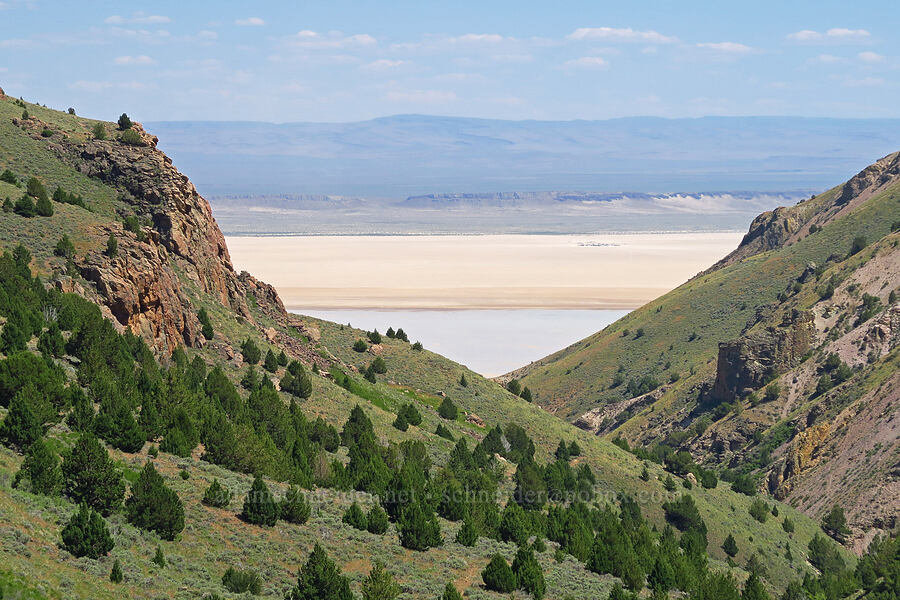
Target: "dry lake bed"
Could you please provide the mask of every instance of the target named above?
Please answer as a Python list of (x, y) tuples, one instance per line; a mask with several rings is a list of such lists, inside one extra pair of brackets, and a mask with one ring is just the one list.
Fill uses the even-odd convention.
[(611, 323), (631, 310), (679, 285), (732, 250), (740, 242), (742, 232), (569, 235), (399, 236), (234, 236), (227, 239), (234, 266), (276, 286), (288, 310), (369, 329), (404, 328), (412, 339), (487, 376), (499, 375), (569, 345)]

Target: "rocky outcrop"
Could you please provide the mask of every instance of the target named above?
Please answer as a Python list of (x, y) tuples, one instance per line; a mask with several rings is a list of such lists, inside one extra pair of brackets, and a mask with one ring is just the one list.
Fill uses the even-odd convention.
[(150, 345), (161, 351), (170, 352), (179, 344), (195, 346), (203, 343), (196, 307), (191, 305), (183, 284), (190, 282), (199, 290), (250, 322), (254, 319), (245, 299), (252, 294), (260, 311), (279, 322), (287, 322), (287, 315), (275, 289), (245, 273), (235, 274), (224, 238), (214, 219), (209, 205), (187, 178), (174, 167), (170, 158), (157, 148), (157, 138), (146, 133), (138, 123), (133, 125), (141, 140), (139, 145), (127, 144), (117, 140), (87, 140), (66, 139), (50, 146), (62, 159), (84, 174), (102, 181), (120, 192), (118, 210), (122, 217), (136, 216), (141, 224), (141, 236), (112, 227), (97, 232), (104, 237), (114, 234), (119, 243), (118, 254), (112, 258), (99, 251), (79, 256), (76, 263), (83, 277), (94, 284), (98, 298), (119, 324), (144, 337)]
[(652, 404), (661, 397), (665, 390), (662, 386), (649, 393), (629, 399), (596, 407), (584, 413), (572, 423), (582, 429), (600, 435), (612, 432), (624, 419), (618, 418), (625, 410), (630, 415), (647, 406)]
[(194, 311), (181, 291), (176, 274), (168, 263), (164, 248), (148, 242), (141, 242), (132, 234), (117, 232), (119, 241), (117, 254), (112, 258), (98, 252), (89, 253), (80, 260), (78, 267), (83, 278), (94, 284), (100, 303), (108, 308), (115, 320), (123, 327), (144, 338), (159, 350), (170, 354), (178, 345), (197, 346), (202, 344), (201, 328)]
[(900, 153), (894, 153), (883, 158), (862, 171), (845, 183), (837, 200), (837, 204), (841, 205), (849, 203), (853, 199), (862, 194), (864, 190), (880, 187), (900, 175)]
[(829, 424), (814, 426), (799, 432), (790, 443), (782, 458), (770, 468), (766, 481), (767, 491), (779, 500), (784, 500), (791, 492), (797, 477), (805, 471), (813, 467), (822, 455), (822, 451), (831, 429)]
[(792, 311), (778, 327), (769, 327), (757, 332), (750, 332), (737, 340), (720, 343), (717, 364), (716, 378), (711, 392), (714, 400), (730, 402), (762, 387), (768, 379), (796, 365), (812, 345), (815, 339), (815, 328), (813, 315), (805, 311)]

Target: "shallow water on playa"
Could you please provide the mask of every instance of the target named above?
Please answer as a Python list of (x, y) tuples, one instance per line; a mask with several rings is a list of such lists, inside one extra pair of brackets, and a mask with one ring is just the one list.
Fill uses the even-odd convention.
[(456, 361), (485, 376), (500, 375), (544, 357), (602, 329), (630, 311), (624, 310), (568, 310), (522, 309), (511, 310), (303, 310), (303, 314), (368, 330), (377, 329), (383, 333), (390, 327), (402, 327), (412, 341), (420, 340), (426, 348)]

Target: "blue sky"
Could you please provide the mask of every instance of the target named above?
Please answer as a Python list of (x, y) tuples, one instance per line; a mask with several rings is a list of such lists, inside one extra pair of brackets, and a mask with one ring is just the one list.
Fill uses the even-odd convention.
[(514, 119), (599, 119), (624, 116), (783, 115), (854, 117), (900, 117), (900, 40), (896, 35), (900, 6), (895, 2), (645, 2), (401, 1), (231, 2), (227, 1), (83, 2), (28, 0), (0, 0), (0, 85), (9, 93), (58, 108), (75, 107), (80, 114), (110, 119), (125, 110), (137, 120), (355, 121), (402, 112)]

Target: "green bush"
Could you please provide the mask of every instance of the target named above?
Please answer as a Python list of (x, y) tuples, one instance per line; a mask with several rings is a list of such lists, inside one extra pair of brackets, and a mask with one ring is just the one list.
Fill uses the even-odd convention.
[(62, 488), (62, 472), (60, 468), (60, 461), (56, 455), (41, 438), (30, 445), (20, 469), (16, 474), (14, 481), (14, 487), (22, 487), (23, 481), (28, 483), (27, 489), (36, 494), (53, 495), (59, 494)]
[(363, 600), (394, 600), (400, 593), (400, 588), (395, 581), (391, 573), (385, 569), (383, 563), (376, 561), (368, 576), (362, 583), (361, 589)]
[(98, 122), (94, 124), (92, 129), (92, 133), (95, 139), (100, 140), (105, 140), (107, 137), (106, 128), (102, 122)]
[(202, 504), (218, 508), (225, 508), (230, 504), (232, 497), (231, 491), (220, 484), (216, 478), (205, 491), (202, 499)]
[(367, 531), (367, 521), (366, 516), (357, 502), (353, 502), (349, 508), (345, 512), (342, 518), (342, 522), (351, 526), (359, 530)]
[(258, 572), (251, 570), (238, 570), (230, 566), (226, 571), (222, 578), (222, 584), (228, 591), (237, 594), (249, 593), (253, 595), (259, 595), (262, 590), (262, 580)]
[(371, 533), (378, 535), (382, 535), (386, 533), (389, 525), (388, 516), (385, 510), (380, 505), (376, 504), (371, 507), (366, 517), (367, 530)]
[(63, 548), (75, 556), (96, 559), (106, 555), (112, 550), (115, 544), (111, 537), (106, 523), (102, 516), (85, 504), (81, 504), (79, 509), (70, 519), (61, 532)]
[(130, 119), (126, 113), (122, 113), (118, 119), (117, 124), (120, 130), (129, 130), (133, 126), (133, 122)]
[(285, 596), (285, 600), (353, 600), (353, 595), (349, 586), (349, 580), (341, 574), (340, 570), (317, 542), (307, 561), (300, 571), (297, 585)]
[(120, 135), (119, 139), (123, 144), (134, 146), (140, 146), (144, 145), (143, 141), (139, 133), (132, 129), (127, 129)]
[(110, 582), (117, 584), (123, 582), (123, 574), (120, 563), (118, 559), (116, 559), (112, 567), (109, 578)]
[(156, 532), (163, 540), (173, 540), (184, 528), (184, 509), (181, 501), (176, 492), (166, 486), (162, 477), (156, 470), (152, 462), (148, 461), (140, 473), (137, 481), (131, 488), (131, 495), (125, 502), (126, 519), (132, 524), (141, 529)]
[(311, 513), (311, 507), (304, 493), (298, 488), (292, 485), (286, 494), (280, 505), (280, 515), (282, 519), (290, 523), (299, 524), (303, 524), (307, 522)]
[(249, 523), (262, 526), (274, 526), (279, 518), (279, 508), (267, 486), (258, 474), (254, 479), (250, 490), (244, 502), (241, 518)]
[(513, 591), (517, 588), (517, 582), (516, 577), (506, 560), (499, 554), (494, 554), (490, 561), (481, 574), (484, 583), (488, 590), (504, 593), (509, 593)]
[(368, 346), (365, 341), (361, 339), (357, 339), (352, 348), (355, 352), (360, 353), (366, 352), (368, 350)]
[(124, 487), (121, 474), (115, 467), (106, 450), (92, 433), (84, 433), (66, 456), (62, 466), (65, 493), (75, 502), (84, 503), (106, 516), (121, 505), (124, 495)]

